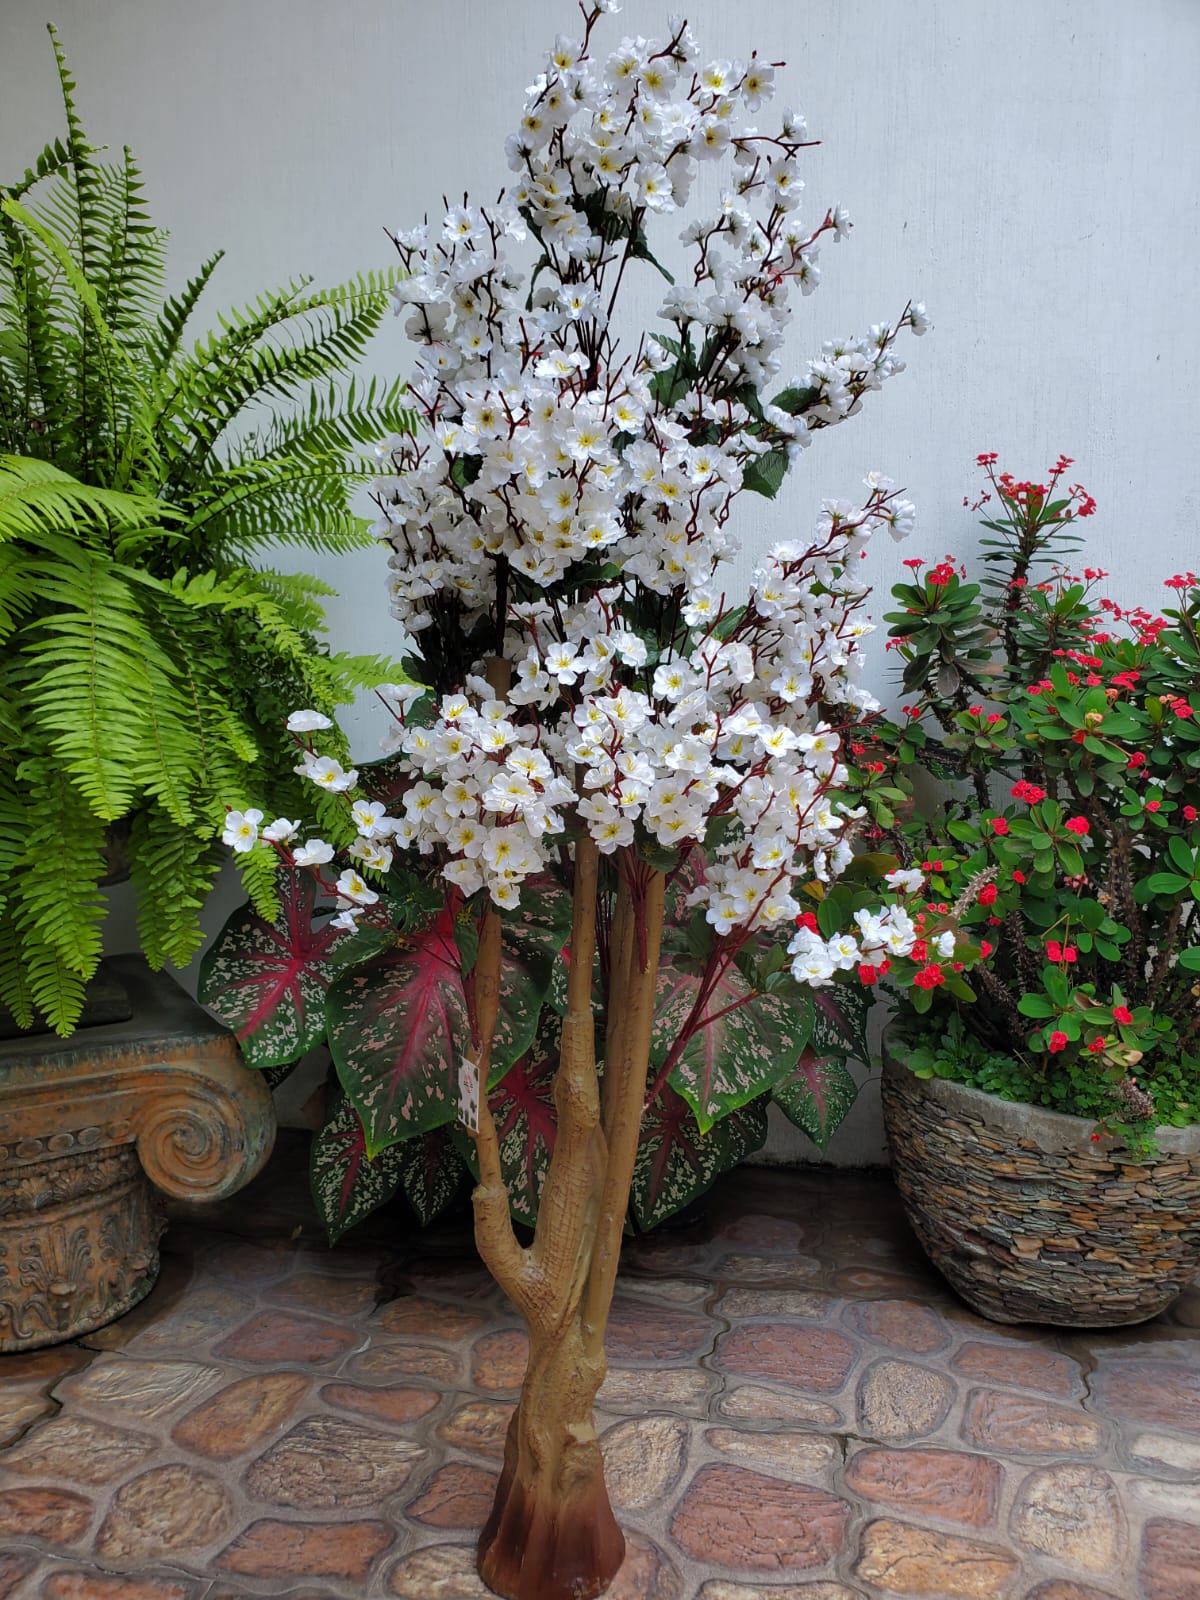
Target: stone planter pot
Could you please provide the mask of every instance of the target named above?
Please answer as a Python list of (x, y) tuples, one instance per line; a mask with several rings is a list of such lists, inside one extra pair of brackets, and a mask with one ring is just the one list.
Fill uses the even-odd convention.
[(208, 1016), (170, 978), (152, 973), (140, 956), (125, 956), (103, 963), (128, 989), (132, 1019), (79, 1029), (67, 1040), (41, 1034), (0, 1042), (0, 1352), (22, 1351), (75, 1338), (116, 1318), (143, 1298), (156, 1280), (164, 1215), (161, 1194), (190, 1201), (216, 1200), (234, 1192), (257, 1173), (273, 1145), (274, 1115), (266, 1081), (244, 1068), (233, 1036)]
[(952, 1081), (917, 1079), (894, 1053), (885, 1049), (882, 1085), (884, 1117), (894, 1175), (911, 1225), (931, 1260), (970, 1307), (993, 1321), (1098, 1328), (1141, 1322), (1166, 1309), (1200, 1270), (1200, 1127), (1159, 1130), (1157, 1158), (1134, 1164), (1109, 1142), (1092, 1142), (1093, 1122), (1007, 1101)]

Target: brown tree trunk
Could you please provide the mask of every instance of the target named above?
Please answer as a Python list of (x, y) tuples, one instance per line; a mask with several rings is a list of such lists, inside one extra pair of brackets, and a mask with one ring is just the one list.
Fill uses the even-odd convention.
[(577, 1316), (564, 1329), (548, 1335), (530, 1327), (530, 1356), (519, 1405), (508, 1430), (503, 1468), (492, 1513), (479, 1541), (479, 1572), (487, 1586), (506, 1600), (591, 1600), (605, 1591), (623, 1563), (625, 1544), (608, 1499), (600, 1450), (592, 1417), (593, 1402), (604, 1373), (604, 1360), (588, 1357)]
[[(596, 848), (586, 833), (576, 847), (573, 923), (567, 1009), (554, 1091), (558, 1123), (555, 1150), (542, 1192), (534, 1243), (522, 1251), (511, 1232), (491, 1117), (483, 1114), (478, 1142), (481, 1182), (475, 1194), (477, 1239), (482, 1256), (526, 1320), (531, 1349), (519, 1404), (510, 1425), (496, 1501), (479, 1543), (479, 1571), (485, 1583), (506, 1600), (590, 1600), (606, 1591), (624, 1559), (624, 1542), (609, 1503), (591, 1408), (605, 1374), (604, 1333), (613, 1293), (644, 1097), (662, 921), (664, 878), (630, 859), (625, 865), (613, 928), (622, 932), (609, 955), (619, 979), (609, 1006), (603, 1114), (596, 1072), (592, 992), (597, 874)], [(498, 918), (490, 914), (481, 939), (475, 971), (483, 1079), (485, 1083), (500, 959)]]

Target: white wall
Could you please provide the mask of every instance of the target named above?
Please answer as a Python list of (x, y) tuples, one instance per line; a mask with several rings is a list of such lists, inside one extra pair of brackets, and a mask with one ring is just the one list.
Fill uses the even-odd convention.
[[(768, 538), (805, 529), (822, 494), (854, 492), (865, 470), (878, 466), (907, 486), (922, 516), (909, 550), (880, 549), (872, 570), (885, 590), (905, 554), (966, 553), (974, 536), (962, 497), (975, 489), (974, 455), (992, 448), (1021, 476), (1034, 476), (1064, 450), (1100, 503), (1088, 559), (1113, 571), (1112, 593), (1156, 604), (1161, 578), (1200, 561), (1196, 460), (1200, 343), (1194, 244), (1200, 236), (1200, 149), (1194, 99), (1200, 72), (1200, 4), (1190, 0), (779, 0), (693, 0), (686, 13), (710, 54), (785, 59), (780, 100), (803, 110), (824, 146), (808, 154), (810, 209), (842, 201), (857, 221), (851, 241), (824, 254), (825, 283), (796, 315), (795, 364), (829, 338), (897, 314), (910, 294), (926, 300), (936, 328), (906, 348), (911, 368), (845, 427), (818, 439), (776, 505), (740, 504), (750, 554)], [(134, 147), (146, 171), (154, 215), (172, 231), (172, 272), (177, 283), (218, 244), (228, 249), (211, 302), (241, 300), (300, 271), (328, 281), (391, 259), (382, 228), (408, 225), (466, 187), (488, 196), (506, 179), (501, 143), (556, 31), (573, 31), (578, 13), (562, 0), (0, 0), (0, 172), (14, 176), (60, 127), (45, 20), (55, 20), (78, 81), (84, 124), (95, 139)], [(342, 589), (330, 612), (333, 640), (360, 649), (394, 647), (394, 632), (380, 604), (379, 562), (368, 555), (317, 569)], [(866, 1095), (832, 1153), (848, 1160), (878, 1151), (877, 1109)], [(600, 24), (614, 44), (623, 32), (661, 33), (668, 6), (628, 0), (623, 14)], [(380, 371), (406, 365), (399, 325), (389, 325), (377, 348)], [(640, 302), (650, 312), (657, 280), (646, 267)], [(370, 719), (355, 722), (364, 755), (373, 748)], [(218, 924), (233, 896), (216, 901), (209, 920)]]

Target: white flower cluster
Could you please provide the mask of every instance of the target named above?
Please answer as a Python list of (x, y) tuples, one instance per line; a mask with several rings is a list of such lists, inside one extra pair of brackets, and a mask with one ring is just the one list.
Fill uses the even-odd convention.
[(797, 872), (834, 877), (850, 858), (846, 821), (832, 796), (847, 774), (840, 760), (841, 734), (822, 717), (842, 706), (855, 715), (875, 703), (859, 685), (860, 641), (872, 629), (858, 614), (868, 590), (849, 575), (872, 532), (900, 515), (888, 481), (874, 479), (864, 508), (827, 502), (812, 544), (778, 544), (758, 571), (746, 607), (732, 609), (712, 590), (692, 590), (683, 608), (687, 647), (665, 651), (651, 668), (647, 643), (622, 622), (620, 586), (605, 586), (585, 602), (555, 612), (547, 600), (516, 605), (513, 624), (525, 638), (513, 685), (502, 699), (479, 677), (467, 678), (466, 691), (441, 698), (433, 724), (411, 723), (401, 708), (394, 741), (416, 780), (403, 796), (404, 818), (393, 826), (394, 840), (444, 860), (443, 875), (468, 896), (485, 887), (499, 906), (516, 905), (522, 881), (545, 868), (570, 820), (584, 825), (607, 855), (643, 837), (666, 849), (705, 843), (712, 859), (698, 898), (718, 932), (785, 925), (800, 910), (790, 891)]
[[(791, 281), (814, 288), (821, 238), (845, 236), (850, 224), (842, 207), (827, 209), (810, 228), (799, 220), (804, 119), (784, 111), (778, 133), (758, 133), (738, 120), (773, 97), (774, 69), (757, 60), (703, 62), (687, 25), (673, 22), (667, 41), (627, 38), (606, 58), (592, 51), (595, 7), (579, 40), (560, 37), (528, 95), (521, 123), (506, 145), (516, 184), (491, 207), (455, 206), (436, 224), (395, 235), (408, 276), (396, 293), (420, 352), (409, 386), (421, 419), (416, 439), (396, 444), (397, 479), (380, 494), (379, 535), (392, 543), (392, 610), (412, 634), (430, 626), (447, 605), (468, 624), (492, 611), (500, 585), (523, 595), (560, 583), (581, 566), (609, 563), (659, 595), (706, 585), (716, 562), (735, 553), (725, 527), (731, 500), (752, 473), (779, 476), (813, 431), (851, 415), (863, 394), (903, 368), (891, 350), (900, 325), (924, 331), (923, 308), (909, 305), (896, 326), (878, 325), (866, 338), (831, 344), (771, 405), (759, 393), (780, 369)], [(609, 322), (627, 264), (649, 256), (646, 221), (684, 206), (700, 163), (729, 159), (733, 171), (716, 216), (690, 223), (681, 236), (696, 254), (691, 283), (670, 288), (660, 310), (670, 327), (622, 353)], [(510, 257), (511, 246), (532, 236), (537, 260), (530, 279)]]
[[(695, 899), (731, 946), (762, 928), (792, 931), (796, 877), (831, 879), (848, 863), (856, 815), (838, 806), (843, 728), (873, 703), (858, 683), (865, 589), (851, 574), (872, 532), (908, 533), (914, 511), (874, 474), (863, 506), (826, 501), (812, 541), (777, 544), (758, 571), (745, 607), (729, 603), (717, 573), (738, 550), (728, 526), (733, 498), (747, 487), (771, 494), (812, 433), (852, 415), (866, 393), (903, 368), (892, 349), (900, 329), (925, 330), (920, 305), (861, 339), (831, 344), (772, 400), (795, 281), (806, 294), (818, 283), (821, 241), (845, 237), (851, 224), (839, 206), (801, 223), (803, 119), (786, 110), (771, 134), (743, 124), (774, 96), (774, 68), (758, 60), (704, 62), (686, 23), (672, 21), (665, 41), (627, 38), (606, 55), (594, 48), (594, 24), (613, 4), (584, 2), (582, 36), (557, 40), (506, 149), (515, 183), (493, 206), (453, 206), (439, 222), (395, 235), (407, 276), (396, 294), (419, 353), (409, 386), (418, 430), (388, 447), (396, 475), (380, 487), (378, 535), (389, 543), (391, 609), (417, 643), (436, 688), (433, 721), (409, 688), (389, 692), (397, 720), (387, 746), (409, 779), (393, 818), (353, 800), (356, 774), (306, 748), (299, 772), (351, 802), (360, 835), (351, 853), (366, 872), (385, 872), (397, 847), (429, 855), (459, 892), (515, 906), (524, 882), (557, 860), (573, 829), (586, 828), (601, 851), (651, 854), (702, 844), (709, 866)], [(700, 164), (724, 160), (732, 169), (716, 215), (688, 224), (681, 236), (694, 258), (689, 282), (672, 285), (659, 308), (664, 328), (624, 350), (613, 329), (617, 295), (626, 272), (651, 270), (646, 222), (684, 207)], [(368, 903), (338, 881), (343, 920), (349, 925)], [(319, 857), (323, 841), (310, 841), (290, 859)], [(317, 730), (302, 712), (293, 732)], [(816, 948), (802, 940), (797, 968)]]

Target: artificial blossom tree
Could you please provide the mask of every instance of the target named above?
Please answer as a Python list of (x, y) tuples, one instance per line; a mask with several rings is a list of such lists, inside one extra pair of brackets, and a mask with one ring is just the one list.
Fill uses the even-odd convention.
[[(885, 479), (869, 478), (864, 503), (825, 502), (813, 538), (777, 544), (762, 561), (743, 604), (729, 599), (720, 570), (738, 550), (728, 520), (741, 490), (772, 495), (812, 434), (843, 419), (901, 366), (892, 349), (901, 328), (924, 331), (922, 307), (824, 351), (775, 396), (792, 286), (815, 287), (819, 245), (848, 231), (840, 207), (801, 222), (803, 120), (789, 112), (770, 134), (741, 125), (773, 96), (774, 68), (759, 60), (705, 62), (686, 24), (672, 21), (667, 39), (598, 44), (604, 3), (585, 5), (580, 36), (558, 38), (507, 147), (513, 185), (491, 206), (454, 205), (440, 220), (395, 238), (407, 275), (398, 292), (418, 354), (409, 387), (419, 426), (393, 449), (395, 476), (378, 494), (393, 610), (413, 641), (413, 686), (394, 689), (387, 800), (314, 746), (323, 718), (298, 716), (302, 771), (348, 798), (350, 857), (340, 874), (333, 843), (302, 838), (298, 822), (233, 814), (226, 837), (242, 852), (272, 848), (286, 871), (310, 870), (338, 909), (328, 935), (358, 941), (388, 928), (401, 864), (439, 881), (444, 1013), (446, 1049), (404, 1103), (414, 1131), (459, 1114), (478, 1167), (474, 1206), (478, 1251), (528, 1326), (530, 1357), (478, 1563), (486, 1584), (514, 1600), (581, 1600), (608, 1587), (625, 1549), (607, 1498), (592, 1406), (605, 1372), (604, 1339), (646, 1115), (668, 1092), (686, 1099), (702, 1133), (752, 1098), (782, 1069), (766, 1038), (751, 1039), (733, 1077), (724, 1074), (723, 1040), (743, 1007), (805, 1005), (806, 986), (907, 945), (912, 931), (883, 914), (829, 941), (810, 926), (823, 887), (851, 866), (855, 815), (838, 805), (843, 734), (873, 703), (857, 682), (866, 590), (856, 571), (872, 531), (906, 532), (913, 513)], [(570, 936), (535, 1002), (557, 983), (562, 1035), (552, 1093), (558, 1125), (529, 1242), (515, 1228), (489, 1088), (513, 1060), (513, 1035), (533, 1023), (505, 1000), (507, 950), (559, 884), (571, 894)], [(699, 168), (724, 161), (732, 168), (716, 212), (684, 229), (691, 276), (665, 290), (661, 330), (622, 340), (614, 327), (620, 286), (653, 261), (646, 225), (683, 209)], [(343, 1078), (373, 1154), (387, 1141), (378, 1122), (382, 1089)], [(687, 946), (663, 982), (672, 937)], [(378, 1004), (360, 1033), (389, 1026)], [(369, 965), (345, 993), (369, 993)]]

